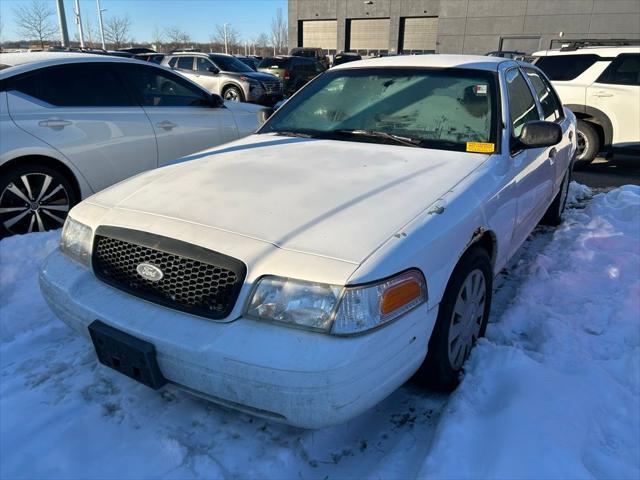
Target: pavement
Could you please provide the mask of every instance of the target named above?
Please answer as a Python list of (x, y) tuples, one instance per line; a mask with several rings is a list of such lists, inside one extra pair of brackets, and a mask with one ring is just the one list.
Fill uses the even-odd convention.
[(618, 155), (608, 159), (598, 157), (589, 165), (573, 172), (573, 179), (578, 182), (594, 188), (612, 188), (629, 184), (640, 185), (640, 156), (624, 156)]

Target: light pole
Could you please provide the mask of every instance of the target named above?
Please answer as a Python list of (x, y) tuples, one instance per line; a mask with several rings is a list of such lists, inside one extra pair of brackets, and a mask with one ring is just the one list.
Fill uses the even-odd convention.
[(228, 23), (224, 23), (223, 27), (224, 33), (224, 38), (225, 54), (229, 53), (228, 52), (228, 48), (227, 33), (227, 27)]
[(102, 49), (106, 51), (106, 46), (104, 34), (103, 20), (102, 16), (102, 12), (106, 11), (106, 9), (101, 9), (100, 0), (96, 0), (98, 17), (99, 21), (99, 25), (101, 38)]
[(79, 0), (75, 0), (75, 11), (76, 21), (78, 25), (78, 29), (80, 45), (80, 48), (84, 49), (84, 44), (83, 31), (81, 15), (80, 9)]
[(64, 0), (57, 0), (57, 10), (60, 29), (61, 39), (61, 47), (66, 48), (69, 46), (69, 42), (67, 26), (66, 17), (64, 6)]

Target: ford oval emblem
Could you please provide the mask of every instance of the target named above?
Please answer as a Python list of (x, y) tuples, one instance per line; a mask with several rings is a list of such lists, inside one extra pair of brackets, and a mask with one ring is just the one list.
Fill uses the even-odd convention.
[(140, 276), (149, 281), (153, 282), (157, 282), (161, 280), (164, 276), (163, 272), (159, 268), (154, 265), (147, 263), (142, 263), (137, 266), (136, 270)]

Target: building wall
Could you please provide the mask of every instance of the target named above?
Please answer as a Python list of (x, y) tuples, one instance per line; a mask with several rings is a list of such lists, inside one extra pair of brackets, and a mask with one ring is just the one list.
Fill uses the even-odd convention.
[(335, 19), (337, 27), (337, 51), (344, 50), (348, 46), (347, 27), (350, 19), (374, 18), (389, 18), (389, 52), (397, 51), (400, 41), (402, 17), (438, 16), (437, 53), (486, 53), (499, 48), (501, 41), (504, 49), (532, 50), (548, 48), (551, 39), (563, 38), (640, 38), (640, 0), (371, 0), (371, 5), (362, 0), (289, 0), (289, 47), (299, 46), (298, 26), (300, 21), (319, 19)]

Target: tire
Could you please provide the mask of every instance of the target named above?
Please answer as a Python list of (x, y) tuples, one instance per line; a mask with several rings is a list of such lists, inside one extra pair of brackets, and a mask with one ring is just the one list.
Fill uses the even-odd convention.
[(224, 91), (222, 96), (225, 101), (234, 101), (243, 102), (244, 100), (243, 94), (241, 90), (237, 87), (232, 85), (232, 86), (225, 87)]
[[(430, 388), (445, 391), (452, 391), (458, 384), (463, 365), (477, 339), (484, 336), (491, 307), (493, 272), (490, 258), (486, 250), (479, 246), (473, 246), (465, 253), (452, 273), (439, 306), (438, 316), (429, 342), (427, 356), (418, 373), (418, 378)], [(465, 303), (465, 295), (467, 300), (467, 308), (461, 309)], [(480, 295), (470, 292), (477, 288)]]
[(579, 168), (587, 166), (593, 161), (600, 149), (600, 141), (596, 129), (588, 122), (582, 120), (578, 120), (577, 123), (576, 139), (578, 144), (578, 149), (576, 153), (576, 160), (575, 165)]
[(43, 165), (30, 163), (12, 168), (0, 174), (0, 238), (15, 234), (21, 234), (39, 231), (44, 231), (61, 228), (69, 211), (78, 201), (78, 196), (70, 181), (57, 170)]
[(559, 226), (562, 222), (562, 216), (566, 206), (568, 189), (569, 189), (569, 184), (571, 180), (571, 168), (565, 174), (560, 190), (556, 196), (541, 220), (539, 224), (551, 226)]

